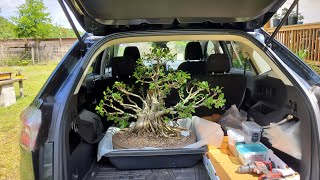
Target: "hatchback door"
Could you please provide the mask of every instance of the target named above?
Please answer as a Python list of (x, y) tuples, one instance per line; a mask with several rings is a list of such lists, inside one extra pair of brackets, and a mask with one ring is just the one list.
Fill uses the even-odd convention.
[[(129, 28), (136, 30), (143, 27), (164, 28), (184, 26), (199, 24), (204, 24), (220, 28), (239, 29), (248, 31), (262, 27), (282, 5), (287, 0), (198, 0), (163, 0), (159, 1), (153, 0), (81, 0), (64, 0), (71, 10), (79, 22), (83, 29), (96, 35), (105, 35), (119, 31), (123, 31)], [(63, 4), (63, 0), (59, 1)]]

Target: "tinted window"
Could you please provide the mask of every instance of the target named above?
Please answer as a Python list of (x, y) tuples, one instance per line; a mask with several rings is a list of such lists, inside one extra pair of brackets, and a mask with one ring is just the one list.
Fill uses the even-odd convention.
[[(227, 40), (226, 44), (230, 55), (232, 59), (232, 67), (236, 69), (243, 70), (246, 68), (246, 70), (251, 71), (252, 71), (252, 67), (249, 58), (245, 58), (240, 47), (237, 43), (238, 42), (230, 41), (232, 42), (228, 41)], [(250, 56), (245, 56), (248, 57)]]
[(207, 55), (209, 56), (211, 54), (222, 54), (224, 53), (223, 50), (220, 45), (218, 41), (208, 41), (207, 48)]

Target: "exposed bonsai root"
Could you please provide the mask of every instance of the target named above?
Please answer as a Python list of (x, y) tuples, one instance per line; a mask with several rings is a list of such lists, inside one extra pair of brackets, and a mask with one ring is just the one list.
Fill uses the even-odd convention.
[(147, 120), (141, 121), (137, 121), (135, 125), (133, 127), (129, 128), (129, 132), (132, 133), (140, 135), (144, 133), (154, 133), (159, 136), (168, 138), (169, 137), (180, 137), (181, 135), (181, 131), (182, 129), (174, 127), (172, 127), (165, 123), (160, 119), (156, 120), (152, 120), (146, 121)]

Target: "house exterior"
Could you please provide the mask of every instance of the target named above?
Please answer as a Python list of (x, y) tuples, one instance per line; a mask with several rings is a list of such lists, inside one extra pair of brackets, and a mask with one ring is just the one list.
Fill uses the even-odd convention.
[[(311, 23), (320, 22), (320, 15), (319, 11), (320, 7), (320, 0), (299, 0), (299, 11), (304, 17), (303, 23)], [(294, 0), (288, 0), (283, 6), (283, 7), (279, 9), (278, 13), (281, 14), (281, 9), (285, 7), (288, 8), (289, 8), (293, 1)], [(293, 9), (296, 10), (296, 9), (297, 8)]]

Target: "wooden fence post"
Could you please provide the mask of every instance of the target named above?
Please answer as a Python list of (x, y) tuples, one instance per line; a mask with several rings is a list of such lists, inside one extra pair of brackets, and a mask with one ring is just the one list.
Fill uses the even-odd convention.
[(33, 64), (35, 64), (34, 53), (34, 47), (32, 45), (31, 50), (31, 57)]
[(39, 49), (39, 45), (37, 45), (36, 47), (37, 55), (37, 59), (39, 65), (40, 62), (40, 58)]
[(61, 58), (62, 56), (62, 38), (60, 36), (59, 41), (59, 51), (58, 49), (59, 53), (57, 54), (59, 54)]

